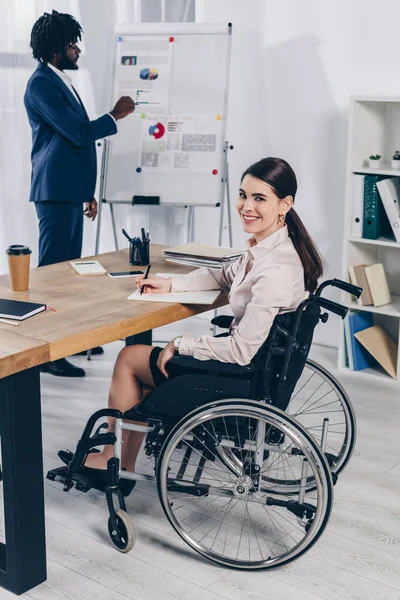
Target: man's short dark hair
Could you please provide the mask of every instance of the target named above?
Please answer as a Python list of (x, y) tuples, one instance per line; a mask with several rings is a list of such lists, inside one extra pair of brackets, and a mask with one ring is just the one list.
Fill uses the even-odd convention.
[(82, 28), (78, 21), (71, 15), (64, 13), (59, 13), (53, 10), (52, 14), (46, 13), (37, 20), (32, 28), (30, 44), (33, 57), (40, 62), (47, 63), (53, 59), (54, 54), (62, 54), (65, 50), (68, 44), (75, 43), (81, 39)]

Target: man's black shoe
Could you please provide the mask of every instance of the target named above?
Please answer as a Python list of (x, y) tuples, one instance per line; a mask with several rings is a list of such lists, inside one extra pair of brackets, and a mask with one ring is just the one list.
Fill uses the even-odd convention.
[[(104, 349), (100, 346), (99, 346), (92, 349), (91, 350), (91, 354), (92, 356), (96, 355), (100, 355), (104, 353)], [(74, 354), (74, 356), (85, 356), (87, 355), (87, 351), (84, 351)]]
[(40, 371), (51, 374), (56, 376), (67, 377), (84, 377), (86, 374), (83, 368), (77, 367), (64, 358), (58, 360), (44, 364), (40, 366)]

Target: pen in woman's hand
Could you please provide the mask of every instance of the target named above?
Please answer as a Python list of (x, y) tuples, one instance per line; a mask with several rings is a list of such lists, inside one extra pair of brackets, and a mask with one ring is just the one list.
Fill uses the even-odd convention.
[[(149, 264), (146, 269), (146, 271), (143, 280), (147, 279), (150, 271), (151, 265)], [(140, 292), (140, 294), (141, 296), (145, 287), (145, 285), (142, 285)]]

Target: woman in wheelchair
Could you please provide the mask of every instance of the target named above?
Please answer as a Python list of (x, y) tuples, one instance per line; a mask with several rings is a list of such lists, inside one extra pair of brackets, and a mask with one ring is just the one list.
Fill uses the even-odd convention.
[[(362, 289), (336, 279), (316, 284), (323, 271), (320, 256), (293, 206), (297, 186), (295, 174), (286, 161), (278, 158), (266, 158), (249, 167), (242, 176), (237, 207), (244, 231), (250, 235), (249, 249), (233, 264), (216, 271), (203, 268), (170, 280), (154, 277), (138, 280), (138, 287), (148, 293), (221, 289), (228, 293), (233, 316), (227, 335), (175, 338), (163, 349), (139, 345), (126, 347), (119, 354), (112, 377), (108, 407), (91, 415), (74, 453), (60, 450), (59, 455), (66, 465), (48, 472), (48, 478), (63, 483), (65, 492), (73, 487), (85, 493), (93, 488), (105, 492), (110, 516), (108, 526), (112, 544), (125, 553), (134, 545), (134, 530), (126, 511), (125, 499), (137, 481), (156, 481), (160, 503), (172, 527), (191, 548), (221, 565), (247, 569), (265, 569), (288, 563), (306, 552), (318, 539), (328, 522), (333, 502), (333, 483), (350, 458), (355, 444), (355, 420), (351, 404), (342, 387), (326, 369), (307, 358), (316, 324), (329, 318), (321, 307), (344, 317), (348, 308), (321, 296), (321, 291), (329, 284), (359, 297)], [(135, 463), (145, 435), (144, 453), (136, 470)], [(109, 418), (109, 422), (97, 426), (99, 419)], [(113, 506), (117, 496), (119, 509)]]
[[(245, 232), (250, 235), (250, 248), (234, 263), (219, 271), (203, 268), (184, 276), (168, 279), (158, 277), (138, 278), (137, 284), (140, 289), (145, 286), (144, 293), (161, 293), (221, 289), (229, 294), (229, 301), (234, 317), (227, 336), (215, 337), (204, 335), (197, 338), (183, 336), (170, 341), (164, 349), (141, 345), (125, 347), (119, 354), (113, 373), (109, 398), (109, 407), (125, 412), (142, 401), (144, 391), (160, 386), (170, 377), (179, 376), (180, 368), (168, 363), (175, 354), (188, 355), (200, 360), (214, 360), (242, 365), (249, 364), (266, 339), (276, 314), (295, 311), (301, 302), (316, 289), (318, 280), (322, 274), (322, 262), (314, 243), (293, 207), (297, 186), (295, 173), (285, 160), (278, 158), (265, 158), (249, 167), (242, 176), (237, 203), (237, 210)], [(143, 440), (143, 434), (133, 431), (124, 431), (122, 466), (129, 471), (134, 470), (136, 458)], [(101, 453), (89, 454), (85, 466), (97, 469), (106, 469), (108, 460), (113, 454), (113, 446), (106, 446)]]

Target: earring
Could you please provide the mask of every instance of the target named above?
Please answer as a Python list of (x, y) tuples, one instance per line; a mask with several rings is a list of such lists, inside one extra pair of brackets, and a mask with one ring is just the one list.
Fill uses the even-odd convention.
[(280, 214), (279, 217), (279, 221), (283, 226), (285, 223), (285, 214)]

